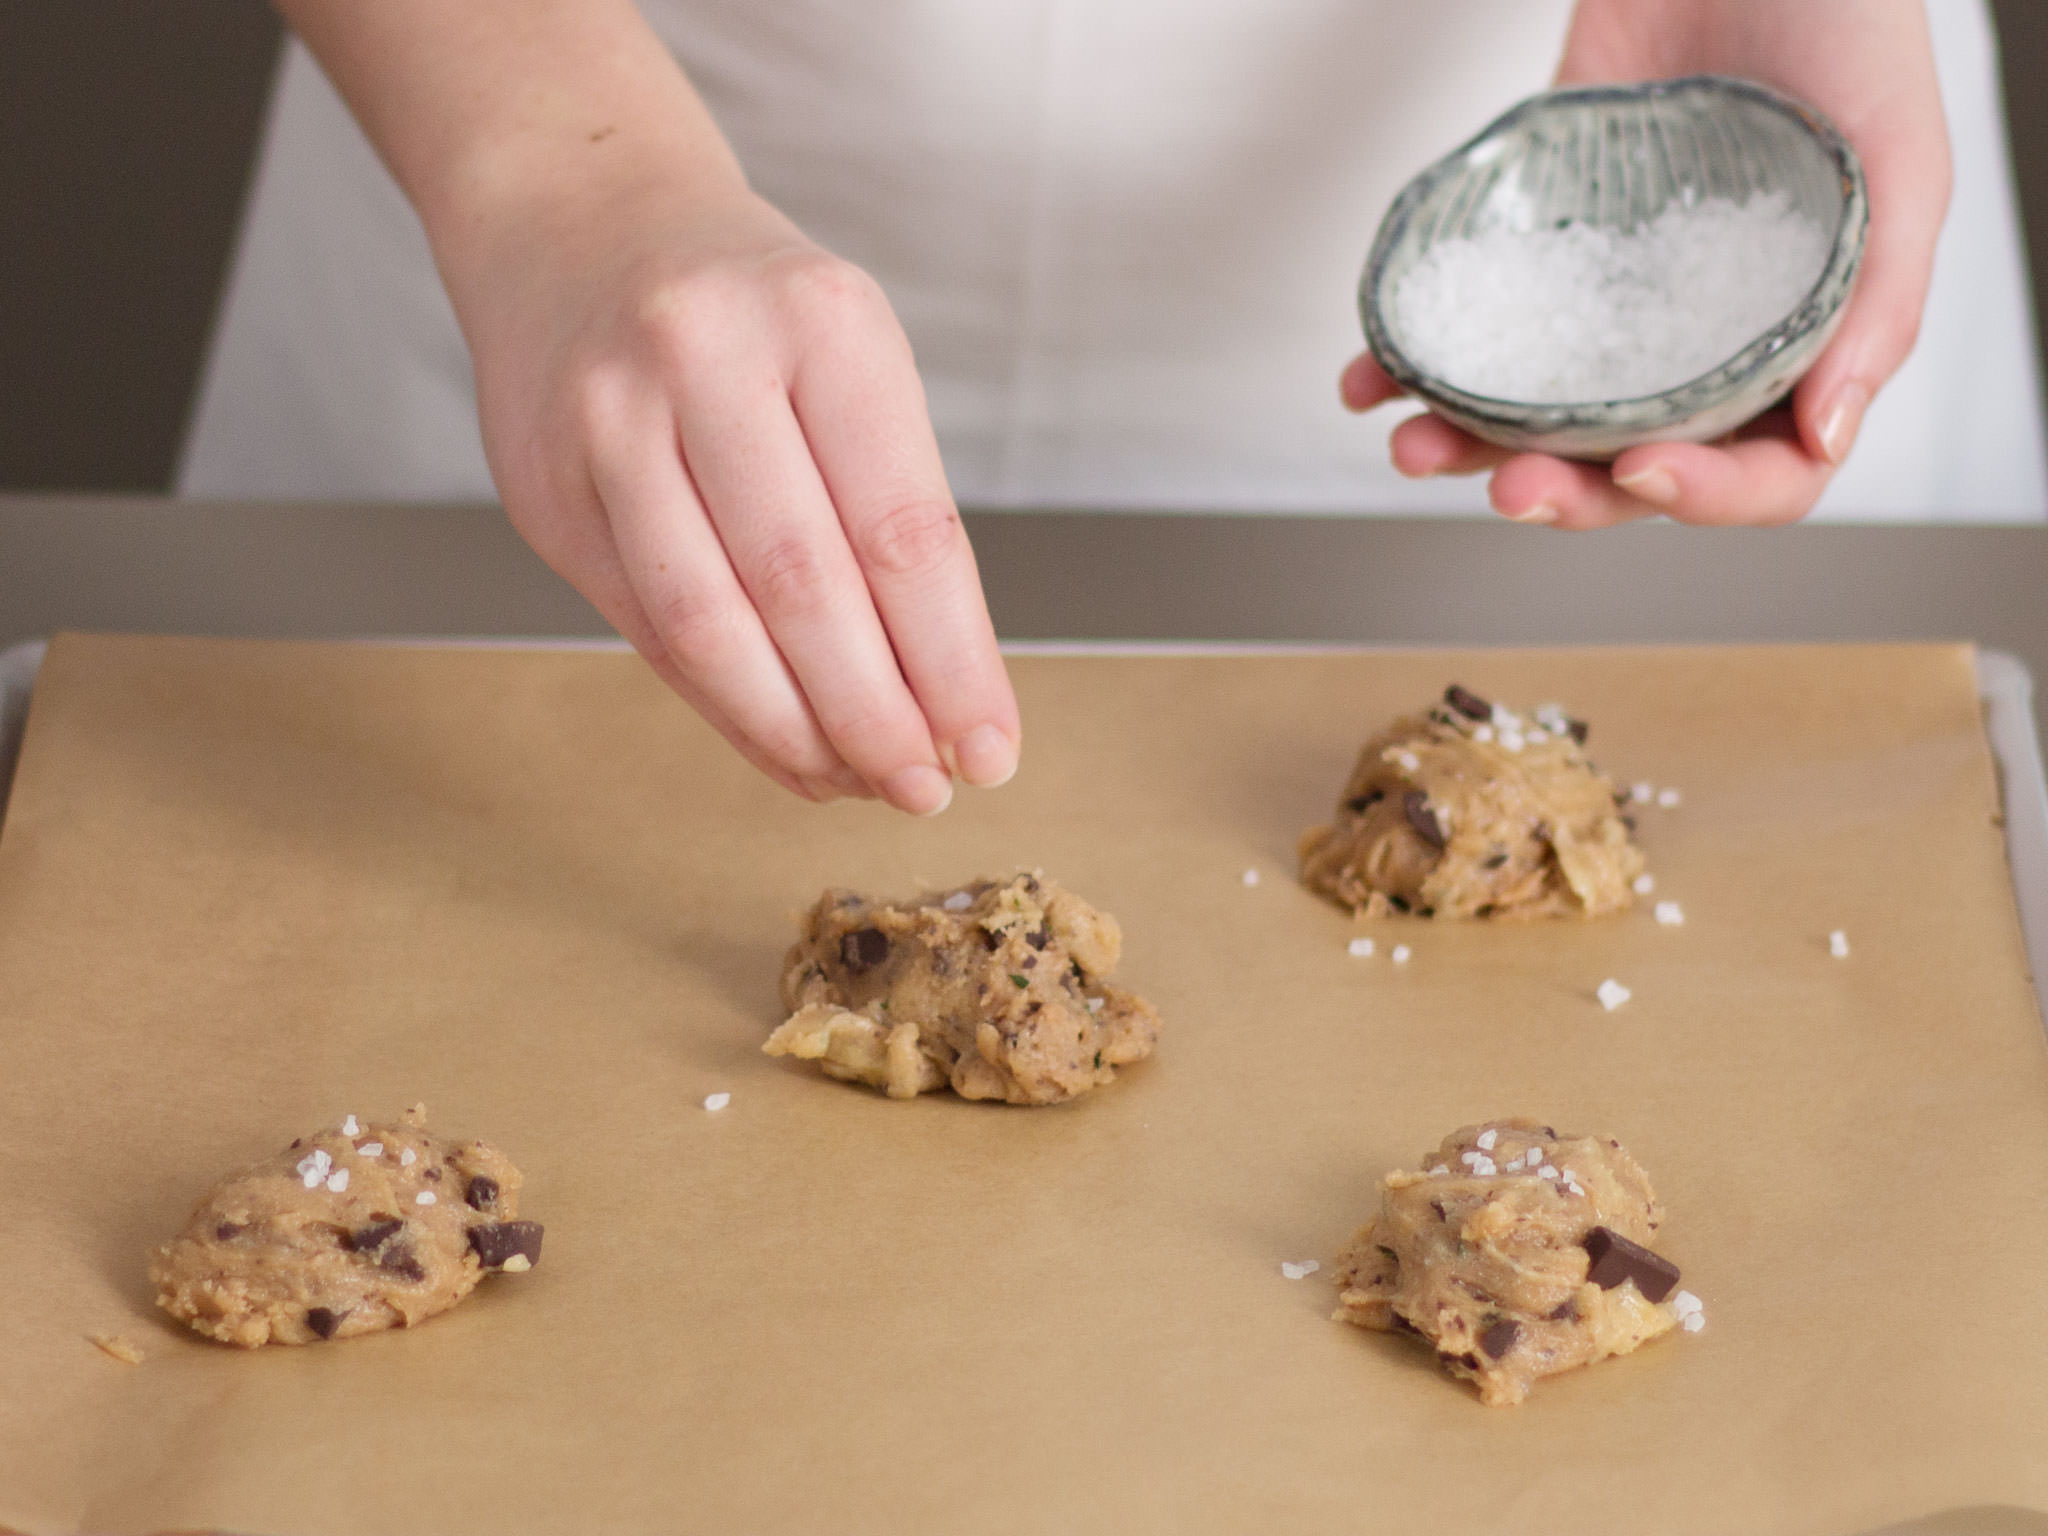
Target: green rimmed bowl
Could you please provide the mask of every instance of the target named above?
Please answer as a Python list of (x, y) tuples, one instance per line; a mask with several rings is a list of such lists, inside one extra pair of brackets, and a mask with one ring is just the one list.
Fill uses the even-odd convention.
[[(1707, 441), (1721, 436), (1781, 401), (1833, 336), (1859, 268), (1868, 228), (1868, 201), (1861, 165), (1847, 141), (1816, 111), (1752, 81), (1701, 75), (1635, 85), (1560, 89), (1524, 100), (1406, 185), (1383, 219), (1361, 278), (1359, 302), (1369, 348), (1388, 374), (1438, 414), (1476, 436), (1504, 447), (1606, 461), (1629, 447), (1652, 441)], [(1396, 286), (1435, 243), (1506, 229), (1533, 230), (1577, 222), (1618, 230), (1634, 229), (1672, 205), (1712, 197), (1735, 201), (1782, 191), (1793, 208), (1833, 233), (1823, 271), (1792, 311), (1713, 369), (1670, 389), (1633, 398), (1546, 404), (1495, 398), (1455, 386), (1417, 366), (1404, 348), (1386, 303)]]

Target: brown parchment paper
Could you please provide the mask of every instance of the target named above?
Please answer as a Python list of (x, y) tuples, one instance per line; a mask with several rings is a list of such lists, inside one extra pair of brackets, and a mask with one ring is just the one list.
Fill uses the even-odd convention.
[[(869, 806), (808, 807), (766, 784), (624, 655), (62, 637), (44, 667), (0, 858), (0, 1521), (31, 1533), (214, 1528), (252, 1533), (1389, 1531), (1840, 1535), (1983, 1506), (2017, 1532), (2048, 1502), (2048, 1061), (2013, 910), (1966, 647), (1014, 660), (1029, 736), (1018, 779), (921, 823)], [(1377, 1177), (1462, 1122), (1512, 1112), (1622, 1136), (1669, 1204), (1663, 1244), (1707, 1306), (1707, 1330), (1541, 1387), (1519, 1411), (1484, 1410), (1411, 1342), (1331, 1323), (1330, 1258), (1371, 1207)], [(895, 892), (1036, 864), (1119, 916), (1128, 939), (1122, 975), (1166, 1017), (1159, 1054), (1106, 1091), (1053, 1111), (881, 1098), (760, 1055), (792, 914), (829, 882)], [(413, 1333), (243, 1355), (154, 1320), (142, 1259), (219, 1173), (347, 1112), (380, 1117), (420, 1098), (444, 1130), (493, 1139), (527, 1172), (526, 1211), (548, 1224), (545, 1262)], [(1348, 956), (1354, 923), (1292, 882), (1294, 837), (1326, 812), (1364, 735), (1454, 681), (1522, 705), (1556, 699), (1592, 721), (1594, 755), (1618, 777), (1682, 789), (1681, 807), (1640, 813), (1651, 870), (1687, 921), (1468, 927), (1388, 920), (1376, 959)], [(149, 1355), (128, 1368), (86, 1340), (121, 1331)], [(1612, 1015), (1592, 995), (1609, 975), (1635, 991)], [(1313, 1257), (1324, 1272), (1290, 1283), (1278, 1263)]]

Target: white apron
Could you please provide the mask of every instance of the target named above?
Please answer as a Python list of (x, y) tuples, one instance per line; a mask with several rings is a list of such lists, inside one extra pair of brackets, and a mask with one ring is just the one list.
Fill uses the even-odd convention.
[[(1405, 179), (1550, 76), (1570, 9), (1560, 0), (642, 0), (648, 16), (708, 101), (756, 187), (822, 244), (868, 269), (885, 288), (914, 345), (953, 491), (964, 505), (1321, 512), (1485, 512), (1482, 481), (1405, 482), (1385, 456), (1393, 410), (1357, 419), (1336, 404), (1336, 374), (1361, 343), (1352, 291), (1380, 215)], [(285, 55), (254, 190), (180, 472), (185, 495), (354, 499), (489, 499), (466, 352), (415, 217), (309, 56), (294, 42)], [(2048, 506), (2031, 316), (2000, 110), (1994, 42), (1983, 0), (1930, 0), (1957, 165), (1955, 194), (1917, 352), (1880, 398), (1817, 515), (1837, 518), (2035, 520)]]

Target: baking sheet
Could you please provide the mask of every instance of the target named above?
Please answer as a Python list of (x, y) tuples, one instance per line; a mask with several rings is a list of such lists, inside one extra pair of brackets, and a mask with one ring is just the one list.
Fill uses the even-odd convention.
[[(1018, 658), (1031, 741), (1017, 782), (921, 824), (868, 807), (804, 808), (757, 780), (627, 658), (65, 638), (50, 653), (0, 853), (0, 1276), (0, 1520), (28, 1530), (507, 1531), (564, 1529), (1129, 1530), (1353, 1529), (1850, 1532), (1975, 1504), (2048, 1507), (2048, 1348), (2027, 1323), (2048, 1251), (2048, 1068), (2008, 887), (1969, 651), (1955, 647), (1158, 659)], [(1524, 1111), (1624, 1136), (1671, 1206), (1668, 1247), (1708, 1306), (1708, 1331), (1543, 1387), (1523, 1411), (1486, 1412), (1403, 1342), (1330, 1325), (1327, 1274), (1289, 1283), (1279, 1260), (1330, 1256), (1368, 1207), (1375, 1178), (1467, 1118)], [(1123, 918), (1127, 979), (1167, 1015), (1160, 1056), (1105, 1093), (1050, 1113), (874, 1098), (758, 1056), (789, 912), (830, 882), (896, 889), (1037, 863)], [(1346, 955), (1352, 924), (1290, 883), (1292, 838), (1327, 807), (1364, 732), (1453, 678), (1511, 699), (1557, 698), (1595, 721), (1594, 748), (1616, 774), (1683, 788), (1681, 807), (1644, 813), (1650, 864), (1688, 921), (1503, 928), (1381, 924), (1416, 949), (1407, 968)], [(546, 1264), (414, 1334), (242, 1358), (151, 1322), (139, 1258), (217, 1171), (343, 1112), (382, 1114), (416, 1097), (449, 1129), (497, 1139), (529, 1172), (529, 1209), (551, 1226)], [(111, 1326), (145, 1342), (142, 1368), (106, 1361), (82, 1337)], [(1610, 1016), (1590, 996), (1608, 974), (1637, 994)]]

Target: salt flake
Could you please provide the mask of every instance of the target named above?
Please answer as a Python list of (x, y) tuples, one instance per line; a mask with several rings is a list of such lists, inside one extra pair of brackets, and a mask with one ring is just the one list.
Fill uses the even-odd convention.
[(1283, 1276), (1290, 1280), (1299, 1280), (1320, 1270), (1319, 1261), (1312, 1259), (1298, 1262), (1283, 1261), (1280, 1266)]
[(1411, 957), (1412, 952), (1409, 946), (1405, 944), (1397, 944), (1391, 951), (1390, 957), (1395, 964), (1406, 964)]
[(1350, 956), (1358, 958), (1369, 958), (1375, 953), (1375, 941), (1367, 936), (1350, 939), (1346, 950)]
[(1675, 808), (1681, 804), (1681, 795), (1679, 789), (1667, 787), (1659, 791), (1656, 798), (1656, 803), (1663, 808)]
[(1497, 1130), (1490, 1128), (1480, 1133), (1475, 1143), (1480, 1150), (1491, 1152), (1497, 1144), (1498, 1138)]
[(1633, 891), (1639, 895), (1648, 895), (1655, 889), (1655, 882), (1653, 876), (1646, 872), (1636, 877), (1632, 884)]
[(1260, 872), (1254, 868), (1248, 868), (1243, 871), (1242, 882), (1247, 887), (1256, 887), (1260, 881)]
[(703, 1108), (709, 1112), (715, 1112), (723, 1110), (731, 1101), (732, 1095), (728, 1092), (720, 1091), (708, 1095), (703, 1101)]
[(1847, 958), (1850, 952), (1849, 943), (1846, 934), (1843, 930), (1834, 930), (1829, 935), (1829, 946), (1831, 955), (1836, 958)]
[(339, 1194), (347, 1190), (350, 1180), (350, 1173), (348, 1169), (343, 1168), (337, 1170), (326, 1179), (326, 1186), (329, 1191)]
[(416, 1161), (416, 1153), (411, 1147), (401, 1149), (400, 1160), (401, 1166), (410, 1166)]
[(1610, 1012), (1617, 1009), (1632, 998), (1631, 990), (1617, 980), (1610, 978), (1601, 983), (1597, 990), (1596, 995), (1603, 1008)]
[(1655, 919), (1658, 924), (1665, 926), (1681, 926), (1685, 921), (1681, 906), (1677, 901), (1659, 901), (1655, 908)]
[(419, 1206), (434, 1206), (437, 1202), (437, 1198), (434, 1192), (429, 1190), (422, 1190), (415, 1195), (415, 1204)]
[(360, 1134), (360, 1126), (356, 1116), (351, 1113), (346, 1116), (342, 1124), (341, 1131), (344, 1136), (353, 1137)]

